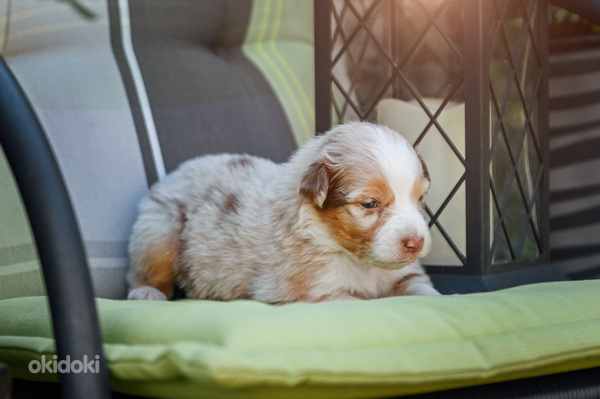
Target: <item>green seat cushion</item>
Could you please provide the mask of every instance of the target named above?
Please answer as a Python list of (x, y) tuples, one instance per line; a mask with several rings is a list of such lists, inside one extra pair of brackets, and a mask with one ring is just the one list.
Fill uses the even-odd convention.
[[(250, 398), (287, 397), (371, 397), (431, 391), (600, 366), (600, 280), (536, 284), (495, 292), (452, 297), (403, 297), (364, 301), (343, 301), (312, 304), (298, 303), (277, 306), (248, 301), (224, 302), (186, 300), (169, 302), (97, 300), (103, 333), (105, 353), (111, 373), (113, 389), (123, 392), (164, 397)], [(0, 361), (9, 364), (15, 377), (33, 380), (57, 380), (56, 374), (29, 373), (28, 364), (31, 360), (51, 359), (55, 349), (45, 297), (28, 297), (0, 300)]]

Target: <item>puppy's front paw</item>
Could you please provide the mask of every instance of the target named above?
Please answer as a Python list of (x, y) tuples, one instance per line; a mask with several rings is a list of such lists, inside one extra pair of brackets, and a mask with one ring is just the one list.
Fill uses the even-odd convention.
[(129, 300), (157, 300), (166, 301), (167, 299), (166, 295), (159, 290), (153, 287), (149, 286), (140, 286), (142, 287), (135, 288), (130, 291), (127, 298)]

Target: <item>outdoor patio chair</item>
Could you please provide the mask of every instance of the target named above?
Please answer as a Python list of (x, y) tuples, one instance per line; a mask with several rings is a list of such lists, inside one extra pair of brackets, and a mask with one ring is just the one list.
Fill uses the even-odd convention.
[(196, 397), (217, 398), (391, 397), (422, 394), (428, 397), (600, 397), (600, 280), (566, 281), (526, 285), (499, 291), (451, 297), (401, 297), (376, 300), (271, 305), (250, 301), (126, 301), (127, 242), (139, 202), (150, 186), (187, 158), (214, 152), (244, 152), (281, 162), (315, 133), (313, 3), (303, 0), (162, 1), (158, 0), (17, 2), (0, 1), (0, 10), (11, 11), (0, 23), (0, 108), (0, 362), (9, 367), (16, 398)]

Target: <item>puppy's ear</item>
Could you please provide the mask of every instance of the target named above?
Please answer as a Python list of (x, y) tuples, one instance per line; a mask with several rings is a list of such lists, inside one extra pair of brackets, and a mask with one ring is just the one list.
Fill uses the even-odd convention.
[(302, 178), (299, 191), (302, 196), (322, 208), (328, 193), (330, 176), (330, 173), (324, 161), (317, 161), (309, 166)]
[(429, 171), (426, 164), (420, 154), (418, 157), (421, 163), (423, 171), (424, 178), (430, 182), (431, 182)]

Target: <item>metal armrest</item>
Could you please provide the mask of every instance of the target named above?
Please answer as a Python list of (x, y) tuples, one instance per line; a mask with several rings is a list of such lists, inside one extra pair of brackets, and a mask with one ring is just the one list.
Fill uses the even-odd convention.
[(60, 171), (44, 133), (29, 103), (4, 60), (0, 56), (0, 142), (16, 180), (29, 218), (42, 266), (52, 315), (58, 360), (68, 357), (74, 360), (95, 359), (96, 354), (100, 356), (100, 373), (66, 373), (59, 376), (64, 398), (109, 398), (110, 394), (108, 374), (102, 350), (101, 337), (88, 265), (76, 220)]

